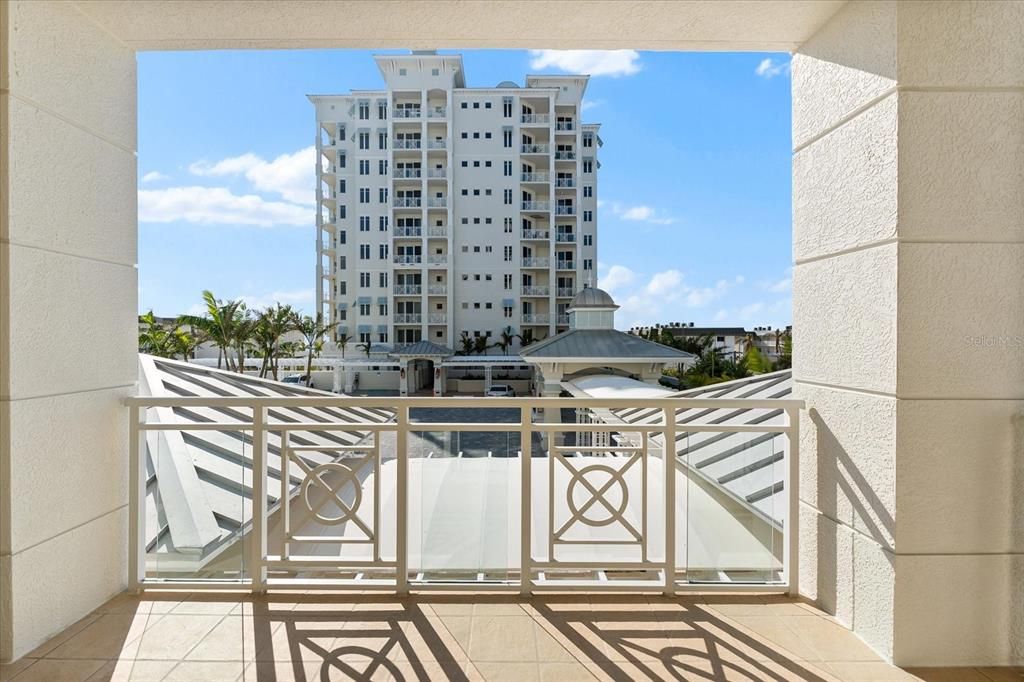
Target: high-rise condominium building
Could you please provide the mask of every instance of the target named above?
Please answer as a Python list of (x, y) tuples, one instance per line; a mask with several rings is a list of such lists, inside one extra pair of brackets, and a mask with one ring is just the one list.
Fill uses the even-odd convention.
[(463, 334), (498, 341), (504, 329), (542, 339), (568, 327), (566, 309), (575, 292), (596, 280), (598, 125), (580, 123), (587, 75), (527, 76), (525, 88), (506, 81), (492, 88), (467, 88), (461, 56), (416, 51), (410, 55), (375, 57), (386, 86), (381, 90), (353, 90), (349, 94), (309, 96), (316, 109), (318, 161), (317, 290), (320, 310), (353, 343), (409, 344), (424, 340), (458, 349)]

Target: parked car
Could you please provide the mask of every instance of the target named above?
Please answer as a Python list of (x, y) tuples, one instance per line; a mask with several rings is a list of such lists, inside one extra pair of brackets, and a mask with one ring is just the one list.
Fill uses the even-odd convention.
[(291, 375), (286, 377), (282, 381), (283, 383), (292, 384), (296, 384), (307, 387), (312, 387), (312, 383), (309, 375)]
[(515, 393), (511, 386), (502, 384), (492, 384), (490, 388), (485, 395), (488, 397), (514, 397)]

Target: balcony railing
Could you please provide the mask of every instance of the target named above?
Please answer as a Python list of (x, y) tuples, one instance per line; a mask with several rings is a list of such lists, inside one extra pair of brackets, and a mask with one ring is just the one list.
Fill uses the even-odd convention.
[(396, 119), (419, 119), (421, 116), (421, 109), (417, 108), (395, 108), (392, 116)]
[(448, 259), (447, 254), (429, 254), (427, 260), (428, 264), (433, 265), (443, 265), (447, 264)]
[(419, 296), (422, 291), (422, 285), (394, 285), (394, 295), (399, 296)]
[(422, 144), (421, 139), (395, 139), (392, 146), (396, 149), (420, 149)]
[(395, 324), (420, 324), (422, 321), (422, 314), (418, 313), (396, 313), (393, 318)]
[(426, 148), (434, 150), (441, 150), (446, 149), (446, 140), (442, 139), (429, 140)]
[(395, 255), (393, 258), (393, 262), (398, 265), (416, 265), (422, 263), (422, 255)]
[(550, 259), (546, 257), (524, 257), (522, 260), (522, 267), (527, 268), (545, 268), (549, 267)]
[(574, 233), (564, 232), (556, 232), (556, 242), (565, 243), (574, 243), (576, 240), (576, 236)]
[(556, 260), (556, 269), (561, 270), (575, 270), (576, 266), (575, 262), (571, 260)]
[(531, 183), (547, 183), (549, 180), (549, 174), (545, 172), (525, 172), (521, 174), (521, 181)]
[(428, 172), (428, 178), (446, 178), (446, 168), (431, 168)]
[(446, 198), (442, 197), (432, 197), (428, 199), (428, 207), (433, 208), (444, 208), (447, 206), (447, 202)]
[(521, 201), (521, 210), (544, 211), (550, 211), (551, 205), (549, 201)]
[(528, 229), (524, 229), (522, 232), (522, 239), (529, 240), (548, 240), (550, 236), (550, 232), (548, 230)]
[(393, 235), (395, 238), (408, 237), (422, 237), (422, 228), (418, 226), (397, 226), (394, 230)]
[(416, 208), (421, 207), (422, 198), (416, 197), (397, 197), (393, 199), (393, 206), (397, 208)]
[(447, 317), (446, 313), (430, 313), (428, 317), (428, 324), (447, 324)]
[(446, 226), (435, 226), (437, 225), (428, 227), (428, 237), (447, 237), (448, 231)]
[(550, 121), (550, 114), (521, 114), (521, 124), (542, 124), (547, 125)]
[(549, 150), (549, 145), (545, 144), (521, 144), (521, 153), (526, 154), (547, 154)]
[(575, 215), (576, 211), (575, 206), (569, 205), (556, 205), (556, 215)]
[(555, 152), (555, 160), (574, 160), (576, 157), (575, 152), (570, 150), (559, 150)]
[[(799, 518), (799, 401), (700, 398), (368, 398), (286, 395), (129, 397), (129, 535), (128, 585), (130, 589), (193, 588), (388, 590), (401, 594), (417, 589), (478, 590), (487, 583), (524, 592), (554, 590), (683, 592), (755, 590), (797, 593)], [(757, 420), (693, 420), (696, 415), (724, 410), (775, 417)], [(451, 518), (472, 518), (483, 524), (472, 534), (447, 524)], [(743, 481), (751, 490), (730, 486), (729, 477), (748, 469), (758, 474)], [(514, 413), (513, 419), (494, 419), (495, 407)], [(445, 408), (433, 423), (424, 408)]]
[(556, 188), (572, 188), (576, 186), (575, 178), (563, 178), (565, 177), (556, 179)]
[(447, 286), (443, 284), (431, 284), (428, 288), (428, 295), (447, 295)]
[(566, 314), (559, 314), (556, 319), (556, 325), (569, 325), (568, 315)]
[(556, 297), (570, 298), (574, 297), (576, 292), (575, 288), (571, 287), (558, 287), (556, 293)]
[(550, 320), (550, 316), (547, 314), (524, 313), (521, 317), (522, 324), (548, 324)]
[(435, 107), (428, 110), (428, 118), (445, 118), (447, 115), (447, 111), (446, 107)]
[(394, 177), (398, 179), (409, 178), (420, 178), (422, 171), (420, 168), (401, 168), (395, 170)]
[(523, 286), (520, 293), (524, 296), (548, 296), (550, 291), (549, 286)]
[(573, 122), (568, 122), (562, 121), (556, 123), (556, 131), (562, 132), (565, 131), (571, 131), (575, 130), (575, 126)]

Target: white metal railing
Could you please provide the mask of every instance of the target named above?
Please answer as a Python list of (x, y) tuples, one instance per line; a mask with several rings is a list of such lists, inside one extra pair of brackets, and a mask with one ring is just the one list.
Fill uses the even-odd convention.
[(550, 263), (550, 259), (547, 257), (522, 257), (522, 267), (531, 268), (547, 268)]
[(393, 199), (393, 206), (397, 208), (410, 207), (421, 207), (422, 199), (419, 197), (397, 197)]
[(556, 269), (563, 270), (575, 270), (576, 266), (575, 262), (571, 260), (560, 259), (556, 261)]
[(567, 243), (573, 243), (576, 241), (575, 234), (570, 232), (556, 232), (556, 242)]
[(568, 150), (559, 150), (555, 152), (555, 160), (574, 160), (576, 157), (574, 151)]
[(422, 263), (422, 255), (395, 255), (392, 261), (396, 264), (403, 265), (413, 265)]
[(549, 201), (536, 201), (533, 200), (529, 201), (521, 201), (521, 210), (549, 211), (551, 205)]
[(428, 286), (428, 295), (447, 295), (447, 289), (446, 285), (442, 284), (432, 284)]
[(392, 235), (397, 238), (404, 237), (418, 237), (422, 236), (422, 227), (418, 226), (396, 226)]
[(428, 207), (433, 208), (446, 208), (447, 204), (446, 198), (432, 197), (428, 199)]
[(395, 108), (392, 116), (397, 119), (417, 119), (421, 117), (421, 109), (417, 108)]
[(524, 229), (522, 232), (522, 239), (533, 240), (548, 240), (550, 236), (550, 232), (546, 230), (530, 229)]
[(569, 287), (558, 287), (556, 293), (556, 297), (566, 297), (570, 298), (574, 297), (576, 292), (575, 288)]
[(447, 226), (435, 226), (437, 225), (428, 227), (428, 237), (447, 237)]
[(548, 124), (550, 121), (550, 114), (521, 114), (521, 123), (526, 124)]
[(400, 168), (395, 170), (394, 177), (399, 179), (406, 178), (420, 178), (422, 172), (420, 168)]
[(422, 314), (418, 313), (395, 313), (393, 319), (396, 324), (420, 324), (422, 321)]
[(561, 314), (557, 316), (556, 323), (558, 325), (568, 325), (569, 321), (568, 320), (568, 314)]
[(442, 139), (436, 139), (428, 141), (427, 149), (446, 149), (446, 140)]
[(572, 188), (576, 186), (575, 179), (573, 178), (567, 178), (563, 177), (556, 180), (556, 187), (561, 188)]
[(433, 178), (445, 178), (447, 173), (446, 168), (431, 168), (428, 172), (428, 177)]
[[(373, 398), (245, 395), (132, 397), (125, 400), (129, 413), (129, 589), (239, 589), (263, 592), (269, 588), (387, 590), (403, 595), (412, 590), (487, 588), (528, 593), (549, 590), (653, 591), (669, 595), (690, 591), (799, 591), (799, 401), (700, 398)], [(428, 538), (424, 511), (434, 504), (478, 499), (480, 490), (467, 491), (466, 499), (450, 498), (456, 481), (473, 487), (472, 470), (482, 478), (505, 476), (501, 499), (488, 501), (488, 513), (509, 514), (496, 522), (503, 533), (518, 517), (516, 549), (506, 554), (508, 538), (500, 537), (499, 565), (425, 567), (423, 542)], [(726, 438), (768, 445), (750, 456), (771, 452), (773, 493), (781, 495), (772, 516), (724, 486), (691, 455), (690, 442), (714, 443)], [(204, 498), (191, 458), (209, 448), (226, 483), (218, 494), (237, 496), (240, 528), (226, 532), (189, 505), (189, 486)], [(762, 411), (780, 417), (770, 422), (694, 423), (693, 414), (721, 409)], [(463, 457), (459, 437), (465, 432), (502, 448), (459, 463), (459, 476), (444, 476), (452, 459)], [(714, 543), (710, 561), (694, 557), (705, 548), (690, 544), (688, 528), (701, 528), (701, 544)], [(756, 556), (743, 558), (746, 546), (735, 545), (743, 532), (764, 541)], [(430, 422), (424, 408), (442, 408), (466, 421)], [(197, 568), (196, 558), (212, 547), (212, 557), (232, 570)], [(160, 530), (172, 515), (191, 534)], [(485, 411), (497, 407), (516, 415), (499, 421)], [(448, 480), (444, 492), (428, 482)], [(476, 562), (485, 552), (470, 548)], [(561, 421), (567, 410), (576, 421)]]
[(417, 296), (421, 294), (422, 290), (422, 285), (394, 285), (394, 295), (403, 296)]
[(549, 180), (549, 174), (545, 172), (525, 172), (521, 174), (521, 181), (524, 182), (547, 183)]
[(447, 320), (447, 315), (444, 313), (430, 313), (428, 319), (428, 324), (446, 324)]
[(523, 313), (521, 317), (522, 324), (548, 324), (550, 320), (550, 316), (547, 314), (527, 313)]
[(524, 296), (548, 296), (550, 291), (549, 286), (523, 286), (520, 293)]
[(574, 131), (575, 127), (573, 122), (567, 122), (564, 121), (556, 123), (556, 131)]
[(448, 259), (446, 254), (429, 254), (427, 260), (428, 264), (435, 265), (445, 265)]
[(446, 107), (435, 107), (428, 110), (428, 118), (445, 118), (447, 115), (447, 111)]
[(528, 154), (547, 154), (549, 149), (548, 144), (521, 144), (521, 153)]
[(556, 215), (575, 215), (576, 211), (575, 206), (569, 205), (557, 205), (556, 208)]
[(422, 141), (419, 139), (395, 139), (392, 146), (396, 149), (420, 149), (422, 145)]

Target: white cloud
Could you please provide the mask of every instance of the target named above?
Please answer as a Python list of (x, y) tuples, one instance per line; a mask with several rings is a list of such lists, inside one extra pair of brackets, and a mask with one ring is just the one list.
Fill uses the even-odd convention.
[(645, 287), (645, 292), (651, 296), (655, 297), (674, 298), (673, 293), (678, 291), (683, 279), (682, 272), (672, 269), (663, 272), (655, 273)]
[(189, 170), (192, 174), (207, 177), (221, 177), (242, 175), (251, 182), (254, 188), (259, 191), (276, 193), (286, 200), (294, 203), (315, 204), (316, 170), (316, 151), (314, 145), (289, 154), (281, 154), (270, 162), (252, 153), (227, 158), (213, 163), (203, 160), (190, 165)]
[(775, 282), (768, 283), (765, 288), (772, 293), (782, 293), (790, 291), (792, 286), (792, 281), (790, 277), (786, 277)]
[(179, 221), (201, 224), (253, 225), (262, 227), (289, 226), (312, 226), (315, 222), (315, 213), (310, 207), (284, 202), (268, 201), (256, 195), (236, 195), (226, 188), (214, 187), (187, 186), (156, 190), (140, 190), (138, 194), (139, 222), (164, 223)]
[(142, 176), (141, 181), (144, 182), (152, 182), (169, 179), (168, 176), (161, 173), (157, 171), (150, 171)]
[(770, 58), (764, 58), (758, 65), (755, 70), (755, 74), (766, 79), (770, 79), (780, 75), (788, 74), (790, 66), (789, 62), (777, 62)]
[(244, 294), (238, 297), (245, 302), (249, 309), (263, 309), (278, 303), (285, 305), (290, 305), (296, 309), (308, 311), (313, 309), (314, 290), (310, 288), (296, 291), (276, 291), (271, 293), (258, 295)]
[(607, 205), (614, 215), (626, 221), (643, 222), (660, 225), (668, 225), (674, 223), (676, 219), (660, 215), (657, 210), (650, 206), (644, 205), (627, 206), (616, 202), (607, 203), (599, 199), (597, 207), (602, 208)]
[(615, 77), (632, 75), (640, 71), (639, 54), (636, 50), (624, 49), (620, 50), (531, 50), (530, 69), (542, 70), (551, 68), (570, 73), (584, 74), (594, 76), (608, 76)]
[(611, 265), (603, 276), (599, 278), (597, 286), (611, 293), (622, 288), (632, 283), (635, 278), (635, 273), (630, 269), (621, 265)]
[(604, 104), (604, 100), (592, 100), (584, 99), (581, 105), (581, 111), (587, 111), (591, 109), (595, 108)]

